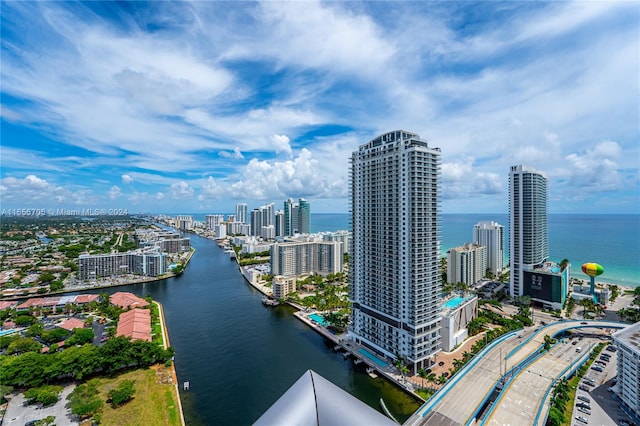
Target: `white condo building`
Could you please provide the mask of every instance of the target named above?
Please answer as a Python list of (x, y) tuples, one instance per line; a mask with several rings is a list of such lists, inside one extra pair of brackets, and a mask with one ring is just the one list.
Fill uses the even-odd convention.
[(418, 369), (432, 365), (434, 356), (441, 349), (439, 305), (442, 284), (439, 272), (440, 235), (440, 149), (431, 147), (416, 134), (400, 130), (383, 134), (362, 145), (352, 154), (350, 174), (351, 182), (350, 195), (353, 241), (350, 296), (352, 303), (352, 319), (349, 329), (351, 337), (371, 351), (392, 360), (399, 354), (414, 374)]
[(635, 416), (640, 417), (640, 321), (617, 332), (612, 335), (613, 341), (618, 349), (617, 354), (617, 382), (614, 388), (620, 399), (627, 408), (634, 412)]
[(523, 296), (524, 280), (523, 272), (532, 270), (536, 267), (544, 264), (548, 257), (547, 199), (547, 179), (542, 173), (523, 165), (511, 166), (509, 178), (509, 221), (510, 233), (509, 237), (510, 259), (510, 296)]
[(247, 223), (247, 217), (248, 207), (246, 203), (238, 203), (236, 206), (236, 214), (235, 221), (239, 222), (244, 224)]
[(343, 255), (344, 253), (342, 243), (335, 241), (311, 241), (307, 242), (287, 242), (274, 244), (271, 248), (271, 257), (270, 261), (271, 271), (272, 275), (293, 276), (298, 276), (308, 274), (313, 274), (326, 275), (332, 273), (334, 274), (343, 271)]
[(490, 221), (479, 221), (473, 228), (473, 236), (472, 243), (486, 247), (487, 261), (487, 268), (495, 275), (501, 274), (503, 269), (504, 249), (504, 231), (503, 226), (496, 222)]
[(479, 281), (486, 275), (487, 265), (487, 254), (486, 247), (476, 244), (466, 244), (462, 246), (450, 249), (447, 253), (447, 281), (450, 283), (464, 283), (469, 285), (473, 285)]

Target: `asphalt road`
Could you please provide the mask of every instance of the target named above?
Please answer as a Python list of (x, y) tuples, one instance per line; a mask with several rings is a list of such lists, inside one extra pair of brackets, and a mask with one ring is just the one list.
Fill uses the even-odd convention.
[(537, 351), (544, 343), (544, 335), (554, 335), (562, 330), (593, 325), (603, 327), (620, 325), (615, 323), (594, 322), (584, 323), (577, 321), (564, 321), (550, 324), (543, 328), (533, 330), (530, 328), (522, 333), (522, 337), (512, 337), (498, 344), (477, 360), (472, 360), (468, 366), (454, 376), (452, 385), (443, 387), (445, 391), (435, 395), (434, 402), (428, 402), (411, 417), (405, 424), (410, 425), (461, 425), (467, 423), (488, 396), (497, 382), (507, 369), (522, 362), (530, 355)]

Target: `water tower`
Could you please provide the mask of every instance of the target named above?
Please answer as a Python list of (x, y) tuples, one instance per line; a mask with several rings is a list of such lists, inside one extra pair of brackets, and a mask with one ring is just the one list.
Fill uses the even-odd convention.
[(601, 275), (604, 271), (603, 267), (599, 264), (595, 263), (584, 263), (581, 268), (584, 273), (590, 277), (590, 293), (592, 296), (594, 303), (599, 303), (596, 297), (595, 292), (595, 277)]

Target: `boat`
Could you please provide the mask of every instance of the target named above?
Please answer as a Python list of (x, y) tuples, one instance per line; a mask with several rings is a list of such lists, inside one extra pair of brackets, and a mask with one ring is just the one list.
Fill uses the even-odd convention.
[(373, 367), (368, 367), (366, 370), (367, 374), (372, 378), (374, 379), (378, 377)]
[(275, 299), (271, 298), (267, 296), (264, 296), (262, 299), (262, 303), (266, 306), (278, 306), (279, 304), (279, 302)]
[(354, 364), (356, 365), (358, 365), (363, 362), (362, 361), (361, 359), (355, 359)]
[(333, 351), (338, 351), (342, 348), (341, 347), (340, 345), (336, 345), (333, 349), (335, 350)]

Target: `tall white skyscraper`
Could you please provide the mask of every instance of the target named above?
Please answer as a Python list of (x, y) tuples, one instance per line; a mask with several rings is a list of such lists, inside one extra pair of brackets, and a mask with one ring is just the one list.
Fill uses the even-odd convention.
[(377, 137), (365, 144), (352, 154), (350, 199), (352, 219), (353, 241), (350, 296), (352, 303), (351, 337), (370, 350), (394, 360), (399, 354), (414, 373), (419, 369), (429, 367), (434, 361), (432, 356), (441, 349), (439, 305), (442, 284), (439, 274), (440, 234), (440, 149), (431, 147), (416, 134), (403, 131), (393, 131)]
[(246, 203), (238, 203), (236, 206), (236, 221), (242, 223), (248, 223), (247, 220), (247, 215), (248, 207)]
[(481, 221), (473, 226), (473, 236), (472, 243), (487, 247), (486, 248), (487, 258), (487, 268), (495, 275), (501, 274), (503, 269), (504, 249), (504, 231), (503, 226), (496, 222), (490, 221)]
[(522, 296), (524, 287), (523, 271), (530, 270), (543, 264), (548, 258), (547, 198), (547, 179), (542, 173), (523, 165), (511, 166), (509, 178), (509, 199), (510, 233), (509, 237), (510, 259), (510, 296)]

